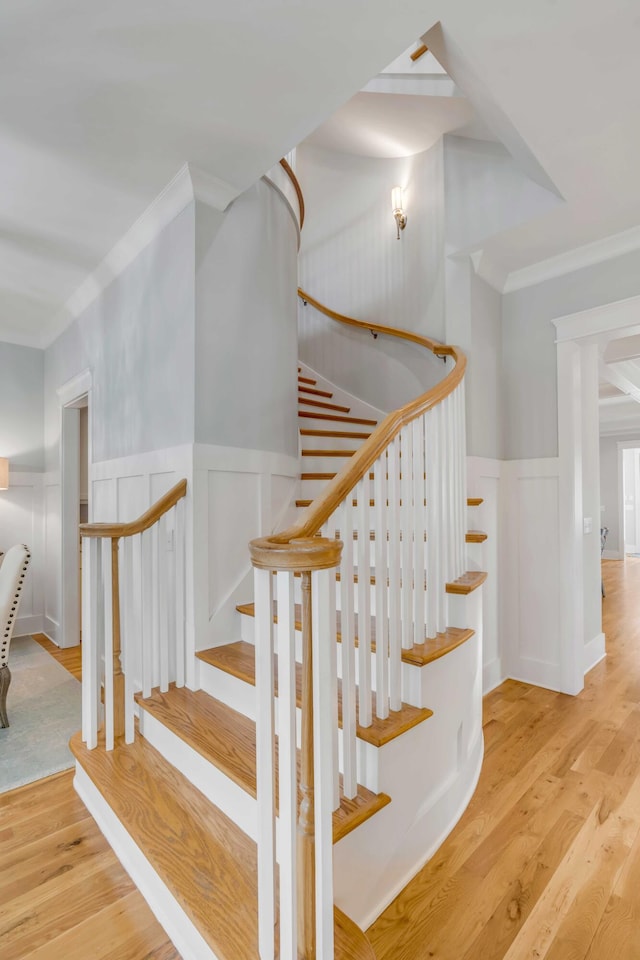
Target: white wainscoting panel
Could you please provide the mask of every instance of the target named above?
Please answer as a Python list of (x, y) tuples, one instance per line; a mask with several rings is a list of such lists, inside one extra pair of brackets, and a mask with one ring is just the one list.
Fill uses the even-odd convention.
[(199, 529), (208, 532), (206, 537), (198, 536), (195, 545), (195, 565), (196, 627), (198, 650), (240, 638), (240, 620), (235, 607), (237, 603), (253, 600), (252, 574), (248, 546), (249, 540), (285, 528), (296, 494), (299, 471), (299, 458), (274, 453), (200, 444), (195, 446), (194, 463), (194, 515)]
[(43, 473), (21, 472), (13, 470), (10, 476), (10, 486), (8, 490), (0, 492), (0, 528), (1, 534), (0, 549), (5, 552), (14, 544), (23, 543), (30, 548), (31, 560), (25, 584), (14, 634), (18, 636), (43, 631), (44, 587), (43, 579), (45, 567), (43, 513), (44, 477)]
[(43, 507), (44, 513), (44, 613), (43, 632), (55, 643), (60, 644), (61, 596), (61, 506), (60, 475), (56, 470), (44, 475)]
[(501, 683), (506, 675), (504, 666), (503, 649), (505, 641), (502, 626), (502, 580), (504, 540), (504, 525), (502, 521), (504, 505), (503, 461), (478, 457), (467, 457), (467, 488), (469, 497), (483, 497), (483, 503), (478, 507), (471, 507), (467, 509), (468, 528), (481, 530), (488, 534), (488, 539), (482, 546), (482, 568), (489, 574), (483, 588), (483, 693), (487, 693)]
[(506, 461), (503, 466), (507, 497), (505, 555), (502, 581), (504, 593), (504, 650), (506, 675), (530, 683), (559, 690), (561, 682), (561, 661), (559, 549), (559, 461), (556, 457), (535, 460)]

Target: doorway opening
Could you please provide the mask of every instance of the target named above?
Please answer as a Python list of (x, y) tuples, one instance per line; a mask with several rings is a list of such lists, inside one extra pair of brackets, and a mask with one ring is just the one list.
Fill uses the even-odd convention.
[(62, 406), (61, 439), (61, 618), (59, 647), (72, 647), (81, 643), (82, 623), (82, 595), (81, 584), (82, 570), (81, 539), (79, 535), (79, 523), (90, 521), (91, 513), (90, 474), (91, 454), (90, 407), (90, 391), (85, 389)]

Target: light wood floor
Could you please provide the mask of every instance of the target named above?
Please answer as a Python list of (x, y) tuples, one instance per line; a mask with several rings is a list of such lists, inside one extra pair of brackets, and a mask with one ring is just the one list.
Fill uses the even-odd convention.
[(437, 854), (367, 932), (380, 960), (640, 960), (640, 560), (604, 561), (606, 596), (603, 607), (608, 656), (588, 674), (583, 693), (574, 699), (510, 680), (485, 698), (485, 761), (477, 790), (463, 818)]
[[(380, 960), (640, 960), (640, 560), (605, 562), (604, 626), (610, 655), (589, 674), (583, 694), (574, 699), (509, 680), (485, 699), (486, 757), (478, 788), (465, 815), (438, 853), (367, 932)], [(0, 797), (0, 958), (9, 960), (180, 960), (104, 841), (73, 790), (69, 772)]]

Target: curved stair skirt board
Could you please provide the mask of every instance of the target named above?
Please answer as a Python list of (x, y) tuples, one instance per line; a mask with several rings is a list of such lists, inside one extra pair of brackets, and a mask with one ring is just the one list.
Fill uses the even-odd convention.
[[(412, 821), (403, 825), (402, 836), (393, 835), (392, 843), (385, 829), (389, 822), (387, 818), (396, 800), (377, 814), (378, 822), (374, 825), (375, 817), (341, 840), (334, 848), (334, 893), (337, 906), (351, 917), (365, 933), (368, 928), (393, 901), (411, 880), (436, 853), (463, 815), (471, 800), (480, 776), (484, 752), (483, 736), (480, 732), (463, 767), (452, 773), (448, 781), (430, 795)], [(371, 862), (372, 848), (380, 859), (379, 872)], [(369, 858), (365, 862), (366, 869), (358, 869), (358, 862), (362, 857)], [(354, 876), (357, 872), (361, 886), (355, 886)], [(383, 883), (376, 883), (377, 877), (385, 878)], [(382, 836), (385, 840), (384, 847), (380, 843)]]
[(107, 803), (100, 792), (77, 762), (74, 787), (126, 871), (140, 891), (154, 915), (171, 940), (183, 960), (219, 960), (181, 907)]

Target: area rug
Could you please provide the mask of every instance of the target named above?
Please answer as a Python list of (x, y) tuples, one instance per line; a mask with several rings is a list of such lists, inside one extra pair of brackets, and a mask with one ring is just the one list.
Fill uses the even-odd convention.
[(7, 697), (7, 710), (10, 727), (0, 730), (0, 793), (72, 767), (74, 760), (68, 746), (69, 739), (81, 726), (81, 683), (76, 679), (29, 636), (12, 639), (9, 662), (12, 678)]

